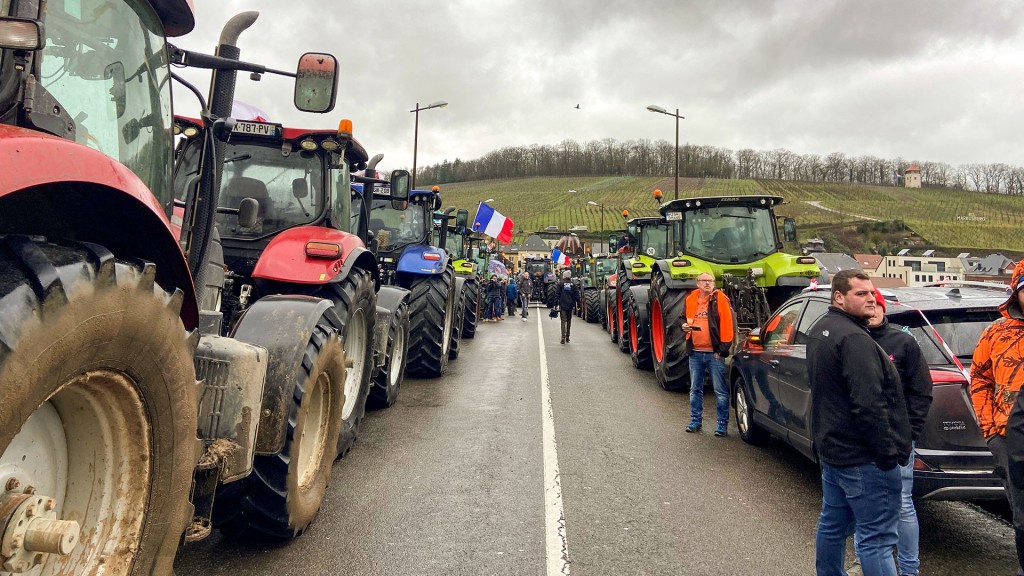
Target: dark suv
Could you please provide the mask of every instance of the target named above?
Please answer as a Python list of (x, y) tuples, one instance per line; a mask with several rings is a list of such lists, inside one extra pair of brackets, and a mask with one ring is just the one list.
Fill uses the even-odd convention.
[[(933, 384), (933, 401), (914, 455), (914, 495), (919, 498), (954, 500), (996, 499), (1004, 496), (1000, 482), (992, 473), (994, 461), (980, 432), (968, 393), (968, 373), (973, 352), (983, 329), (1000, 316), (997, 307), (1008, 298), (1004, 287), (973, 282), (918, 288), (882, 289), (887, 301), (888, 322), (912, 334), (918, 342), (929, 365)], [(807, 331), (827, 310), (831, 293), (827, 285), (815, 289), (807, 289), (784, 303), (764, 326), (751, 332), (734, 357), (729, 378), (738, 427), (743, 441), (758, 445), (774, 434), (810, 458), (816, 459), (811, 428), (811, 396), (806, 365)]]

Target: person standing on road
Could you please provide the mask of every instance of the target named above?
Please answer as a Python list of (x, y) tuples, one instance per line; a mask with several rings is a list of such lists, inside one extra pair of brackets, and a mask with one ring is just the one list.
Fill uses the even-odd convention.
[(526, 321), (529, 315), (529, 303), (532, 293), (533, 287), (532, 282), (527, 272), (523, 271), (518, 280), (518, 292), (520, 296), (521, 314), (522, 320)]
[[(917, 341), (911, 333), (892, 326), (885, 315), (887, 305), (883, 294), (876, 288), (874, 294), (876, 303), (874, 315), (868, 321), (869, 332), (873, 339), (889, 356), (899, 375), (910, 424), (913, 450), (914, 444), (921, 435), (932, 400), (932, 382), (928, 364)], [(900, 466), (901, 488), (901, 503), (899, 512), (897, 554), (899, 574), (906, 576), (919, 574), (919, 525), (913, 501), (913, 459)], [(856, 533), (854, 538), (855, 550), (860, 557), (860, 534)], [(851, 568), (847, 576), (854, 576), (859, 573)]]
[(706, 368), (711, 374), (716, 397), (717, 421), (715, 436), (726, 437), (729, 417), (729, 396), (725, 381), (725, 367), (724, 360), (729, 354), (735, 336), (733, 318), (729, 298), (721, 291), (716, 289), (714, 275), (704, 272), (699, 275), (697, 281), (698, 289), (690, 292), (685, 301), (682, 329), (685, 335), (691, 383), (690, 397), (691, 420), (685, 431), (691, 433), (702, 429), (704, 376)]
[(516, 305), (519, 298), (518, 295), (518, 289), (514, 277), (510, 277), (506, 289), (506, 301), (509, 317), (513, 317), (516, 313)]
[(994, 472), (1002, 481), (1011, 506), (1018, 563), (1018, 575), (1024, 574), (1024, 407), (1019, 393), (1024, 383), (1024, 294), (1024, 260), (1016, 265), (1011, 281), (1012, 295), (999, 307), (1002, 317), (984, 330), (973, 354), (970, 389), (972, 401), (981, 431), (996, 461)]
[(896, 366), (868, 333), (867, 322), (875, 313), (876, 302), (870, 276), (859, 269), (839, 271), (832, 279), (832, 306), (809, 330), (806, 352), (809, 382), (812, 396), (811, 423), (814, 444), (821, 467), (823, 497), (816, 538), (816, 575), (821, 576), (843, 576), (846, 538), (855, 530), (860, 536), (860, 557), (865, 576), (895, 576), (897, 572), (891, 550), (898, 544), (898, 525), (902, 484), (898, 466), (908, 462), (911, 452), (911, 427)]
[(497, 321), (501, 319), (499, 312), (500, 311), (501, 299), (503, 289), (496, 275), (492, 275), (489, 283), (486, 289), (486, 294), (488, 317), (492, 322)]
[(579, 290), (571, 278), (571, 271), (567, 269), (562, 272), (562, 284), (559, 293), (558, 305), (561, 322), (561, 343), (566, 345), (570, 340), (571, 324), (573, 315), (573, 311), (580, 298)]

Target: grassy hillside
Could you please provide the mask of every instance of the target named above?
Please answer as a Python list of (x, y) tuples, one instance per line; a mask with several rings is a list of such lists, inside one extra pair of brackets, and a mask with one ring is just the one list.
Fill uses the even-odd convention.
[[(855, 215), (885, 220), (901, 219), (930, 245), (964, 250), (1022, 252), (1024, 248), (1024, 198), (1020, 197), (928, 188), (920, 189), (764, 180), (729, 180), (680, 178), (680, 196), (771, 194), (783, 196), (787, 201), (777, 210), (780, 215), (794, 217), (803, 229), (838, 228), (859, 222)], [(601, 209), (586, 203), (591, 201), (604, 205), (604, 229), (622, 228), (621, 210), (627, 209), (636, 216), (657, 214), (651, 191), (659, 187), (668, 199), (673, 196), (674, 179), (625, 177), (499, 179), (446, 185), (441, 189), (445, 204), (469, 208), (472, 217), (478, 202), (492, 198), (491, 206), (515, 221), (518, 242), (523, 234), (557, 224), (562, 230), (579, 224), (594, 232), (601, 228)], [(807, 203), (818, 202), (822, 209)]]

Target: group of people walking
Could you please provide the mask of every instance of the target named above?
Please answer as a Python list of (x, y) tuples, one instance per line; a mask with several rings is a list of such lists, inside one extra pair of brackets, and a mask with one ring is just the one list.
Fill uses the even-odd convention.
[(506, 314), (510, 317), (516, 316), (517, 308), (523, 321), (527, 320), (529, 313), (529, 303), (533, 288), (531, 280), (526, 272), (507, 279), (493, 275), (489, 279), (485, 279), (482, 288), (484, 296), (484, 306), (482, 314), (482, 321), (494, 322), (503, 320)]

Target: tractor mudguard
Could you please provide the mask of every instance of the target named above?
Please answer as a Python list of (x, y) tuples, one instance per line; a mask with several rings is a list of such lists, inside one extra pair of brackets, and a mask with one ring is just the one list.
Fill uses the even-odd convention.
[(161, 203), (139, 178), (125, 166), (103, 153), (73, 142), (31, 130), (0, 124), (0, 234), (23, 234), (99, 244), (121, 258), (138, 258), (156, 264), (156, 282), (168, 290), (180, 289), (184, 293), (180, 315), (187, 331), (198, 327), (198, 305), (192, 280), (186, 261)]
[(374, 350), (376, 355), (375, 366), (382, 367), (386, 359), (388, 332), (391, 325), (391, 318), (394, 313), (403, 302), (408, 303), (410, 299), (410, 291), (396, 286), (381, 286), (377, 292), (376, 299), (376, 319), (374, 339)]
[(665, 260), (661, 260), (655, 266), (652, 271), (651, 278), (653, 284), (654, 275), (660, 277), (667, 288), (672, 289), (682, 289), (689, 290), (696, 289), (697, 285), (696, 281), (696, 277), (681, 279), (673, 278), (669, 272), (671, 264)]
[[(327, 284), (344, 277), (343, 272), (351, 268), (352, 264), (366, 248), (358, 236), (332, 229), (319, 226), (301, 226), (286, 230), (276, 235), (262, 252), (252, 273), (252, 277), (289, 283), (306, 284)], [(341, 253), (336, 257), (311, 257), (307, 255), (307, 243), (319, 243), (311, 248), (322, 252), (333, 247)], [(375, 264), (368, 268), (377, 274), (377, 268)]]
[(641, 285), (632, 285), (628, 287), (632, 298), (635, 299), (638, 304), (638, 308), (644, 313), (643, 311), (647, 310), (647, 306), (649, 299), (649, 286), (645, 284)]
[(262, 455), (276, 454), (283, 449), (294, 388), (306, 346), (319, 319), (325, 315), (336, 315), (330, 300), (306, 296), (289, 295), (264, 297), (253, 304), (241, 315), (231, 336), (241, 341), (260, 346), (268, 350), (268, 362), (262, 404), (255, 446), (256, 453)]
[(450, 260), (450, 256), (446, 251), (439, 248), (427, 245), (410, 245), (402, 253), (398, 262), (397, 273), (408, 273), (418, 275), (439, 275), (444, 273)]

